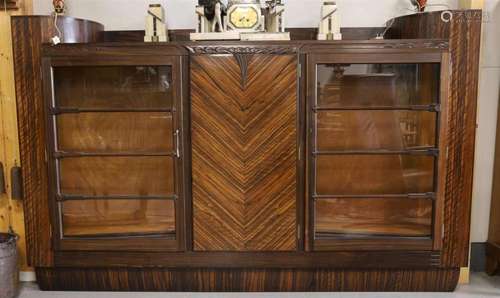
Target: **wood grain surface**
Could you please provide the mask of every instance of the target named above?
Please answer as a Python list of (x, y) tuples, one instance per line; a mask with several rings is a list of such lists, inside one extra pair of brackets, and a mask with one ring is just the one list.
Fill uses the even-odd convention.
[(202, 55), (193, 57), (191, 67), (193, 204), (194, 220), (194, 249), (200, 251), (226, 250), (231, 251), (257, 251), (294, 250), (296, 246), (296, 225), (297, 101), (297, 57), (293, 55), (247, 55), (243, 60), (231, 56)]
[(433, 204), (431, 200), (425, 199), (419, 199), (411, 200), (404, 198), (378, 199), (368, 198), (366, 199), (340, 199), (318, 200), (316, 203), (316, 233), (326, 235), (350, 236), (353, 237), (360, 236), (421, 237), (426, 237), (430, 238), (432, 233), (432, 220)]
[(154, 269), (76, 269), (69, 268), (59, 269), (37, 268), (37, 274), (38, 282), (42, 290), (63, 290), (67, 291), (82, 290), (109, 291), (172, 291), (195, 292), (217, 292), (224, 291), (243, 292), (265, 292), (288, 291), (292, 292), (331, 291), (387, 291), (394, 292), (417, 291), (453, 291), (457, 284), (459, 276), (459, 269), (423, 270), (382, 270), (366, 271), (344, 270), (275, 270), (207, 269), (168, 270)]
[(488, 247), (486, 251), (487, 263), (487, 272), (490, 274), (495, 274), (500, 266), (500, 120), (497, 123), (497, 132), (495, 156), (493, 184), (490, 214), (490, 220), (488, 242)]
[(56, 117), (57, 137), (58, 151), (75, 153), (82, 152), (122, 153), (135, 152), (171, 154), (174, 152), (173, 123), (172, 115), (169, 113), (157, 112), (128, 112), (126, 113), (119, 112), (115, 113), (95, 113), (61, 114)]
[(61, 210), (63, 235), (67, 237), (95, 237), (137, 235), (151, 235), (158, 234), (175, 233), (175, 208), (174, 201), (156, 200), (97, 200), (71, 201), (63, 202)]
[(335, 150), (399, 150), (426, 149), (435, 147), (437, 139), (436, 134), (437, 117), (435, 113), (416, 111), (395, 111), (388, 110), (384, 111), (322, 111), (317, 114), (318, 145), (318, 150), (322, 151)]
[(389, 155), (321, 155), (317, 157), (316, 180), (316, 193), (319, 195), (326, 195), (330, 196), (341, 195), (390, 195), (419, 193), (422, 194), (429, 193), (434, 191), (434, 174), (435, 158), (431, 156)]
[(61, 195), (108, 196), (111, 198), (119, 196), (140, 196), (144, 197), (153, 196), (164, 196), (175, 195), (174, 182), (175, 178), (174, 171), (174, 159), (171, 157), (163, 157), (136, 156), (132, 157), (88, 157), (64, 158), (60, 160), (60, 178), (59, 182)]
[(446, 140), (448, 151), (448, 157), (446, 165), (446, 178), (444, 212), (443, 266), (468, 266), (472, 193), (476, 124), (479, 66), (481, 38), (482, 10), (452, 10), (453, 17), (450, 22), (443, 22), (441, 18), (441, 12), (431, 12), (396, 18), (388, 34), (392, 39), (409, 38), (437, 38), (449, 40), (450, 60), (452, 66), (449, 81), (449, 99), (448, 133)]
[[(48, 43), (56, 31), (52, 17), (30, 16), (17, 16), (12, 18), (12, 32), (18, 119), (20, 154), (20, 161), (23, 173), (24, 206), (28, 262), (34, 266), (50, 266), (53, 262), (53, 258), (51, 238), (51, 227), (49, 214), (48, 183), (46, 159), (45, 110), (42, 87), (41, 62), (41, 51), (43, 43)], [(99, 42), (100, 34), (104, 29), (102, 25), (94, 22), (65, 17), (59, 17), (58, 26), (64, 34), (61, 42)]]
[(11, 27), (11, 13), (25, 13), (25, 10), (11, 11), (6, 11), (0, 10), (0, 115), (0, 163), (2, 163), (4, 175), (1, 179), (4, 185), (4, 192), (0, 191), (0, 232), (7, 232), (10, 227), (19, 235), (18, 245), (19, 265), (20, 269), (24, 271), (33, 270), (28, 267), (23, 207), (23, 202), (13, 195), (13, 191), (15, 184), (11, 176), (11, 169), (15, 167), (19, 167), (19, 144), (17, 122), (15, 84), (12, 45), (12, 41), (10, 33)]
[[(131, 238), (118, 240), (105, 247), (90, 243), (66, 243), (64, 248), (56, 253), (56, 265), (66, 268), (45, 269), (38, 267), (39, 281), (45, 289), (240, 291), (318, 291), (335, 290), (378, 291), (415, 290), (452, 291), (458, 279), (458, 264), (441, 264), (440, 248), (434, 249), (431, 240), (420, 243), (403, 243), (404, 251), (394, 242), (378, 250), (365, 243), (365, 251), (354, 250), (356, 243), (336, 251), (296, 251), (301, 235), (297, 236), (297, 211), (303, 211), (297, 200), (298, 179), (297, 162), (297, 136), (301, 134), (297, 126), (301, 113), (297, 106), (297, 56), (289, 54), (299, 48), (304, 57), (313, 52), (324, 53), (341, 60), (357, 55), (363, 63), (373, 63), (375, 58), (384, 61), (440, 62), (443, 51), (449, 49), (446, 41), (399, 40), (395, 41), (336, 42), (276, 43), (254, 46), (243, 43), (226, 46), (223, 42), (162, 45), (155, 46), (134, 44), (46, 47), (46, 54), (61, 57), (74, 57), (83, 61), (93, 61), (92, 55), (101, 53), (102, 57), (142, 55), (165, 49), (176, 53), (182, 45), (191, 50), (191, 120), (184, 124), (193, 134), (184, 140), (187, 153), (192, 144), (193, 211), (194, 225), (190, 225), (191, 202), (187, 202), (187, 230), (194, 233), (194, 252), (190, 248), (190, 235), (186, 235), (187, 249), (170, 253), (160, 252), (160, 245), (138, 247), (137, 243), (128, 251), (119, 253), (118, 248), (131, 244)], [(408, 215), (421, 225), (429, 212), (427, 207), (414, 208), (422, 213)], [(445, 216), (455, 216), (451, 206), (445, 206), (451, 211)], [(453, 269), (435, 270), (440, 266)], [(185, 185), (190, 185), (190, 179), (186, 178)], [(405, 226), (399, 230), (408, 231)]]

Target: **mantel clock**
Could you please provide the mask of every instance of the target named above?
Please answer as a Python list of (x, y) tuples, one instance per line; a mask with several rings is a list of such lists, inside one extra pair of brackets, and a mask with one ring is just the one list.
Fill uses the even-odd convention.
[(262, 14), (262, 8), (259, 0), (235, 0), (228, 3), (228, 24), (227, 22), (228, 29), (243, 32), (257, 32), (264, 31), (264, 18)]

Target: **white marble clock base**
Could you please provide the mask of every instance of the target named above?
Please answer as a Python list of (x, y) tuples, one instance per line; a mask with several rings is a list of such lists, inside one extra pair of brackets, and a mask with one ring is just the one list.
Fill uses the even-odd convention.
[(280, 32), (274, 33), (266, 32), (263, 32), (259, 33), (241, 33), (241, 40), (244, 41), (264, 41), (283, 40), (290, 40), (290, 33), (288, 32)]
[(231, 40), (254, 41), (262, 41), (285, 40), (290, 40), (290, 32), (279, 32), (275, 33), (265, 32), (243, 32), (227, 31), (225, 32), (196, 33), (190, 33), (190, 38), (192, 41), (213, 40)]
[(240, 32), (231, 31), (227, 31), (225, 32), (220, 32), (198, 33), (191, 33), (189, 38), (193, 41), (210, 40), (240, 40)]

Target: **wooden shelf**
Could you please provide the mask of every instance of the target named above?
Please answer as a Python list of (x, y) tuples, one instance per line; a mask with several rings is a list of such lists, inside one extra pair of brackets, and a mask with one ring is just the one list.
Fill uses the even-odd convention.
[(364, 199), (368, 198), (377, 199), (391, 198), (412, 199), (432, 199), (432, 200), (436, 199), (436, 193), (417, 193), (413, 194), (388, 194), (366, 195), (313, 195), (313, 199), (338, 199), (342, 198), (355, 199)]
[(400, 200), (396, 198), (384, 198), (378, 199), (368, 198), (355, 200), (351, 200), (347, 198), (339, 198), (330, 200), (315, 200), (315, 233), (319, 233), (332, 236), (336, 238), (364, 238), (373, 236), (410, 237), (430, 237), (432, 234), (432, 224), (433, 202), (425, 199), (404, 200)]
[(56, 158), (62, 158), (83, 157), (175, 157), (176, 154), (172, 152), (55, 152), (53, 156)]
[(438, 156), (439, 152), (439, 148), (430, 148), (426, 149), (419, 149), (397, 150), (340, 150), (318, 151), (311, 153), (316, 156), (317, 155), (417, 155), (434, 156)]
[(167, 113), (176, 111), (172, 108), (53, 108), (49, 110), (51, 115), (65, 114), (88, 113), (103, 113), (124, 112), (128, 112), (132, 113), (137, 112), (167, 112)]
[(103, 196), (96, 196), (74, 195), (66, 195), (62, 194), (57, 196), (57, 200), (63, 202), (63, 201), (92, 200), (174, 200), (178, 199), (176, 195), (164, 196), (148, 196), (126, 195)]
[(335, 106), (337, 107), (319, 106), (313, 107), (313, 112), (324, 111), (333, 111), (337, 110), (337, 111), (360, 110), (396, 110), (417, 111), (440, 112), (440, 104), (432, 104), (430, 105), (422, 105), (400, 106), (368, 106), (370, 105), (363, 106)]
[(93, 238), (100, 237), (114, 237), (137, 236), (147, 236), (171, 234), (175, 234), (175, 221), (167, 219), (160, 223), (158, 222), (143, 222), (140, 220), (128, 220), (110, 221), (102, 225), (78, 223), (78, 224), (64, 225), (63, 238), (76, 237), (82, 238), (83, 237), (89, 237)]

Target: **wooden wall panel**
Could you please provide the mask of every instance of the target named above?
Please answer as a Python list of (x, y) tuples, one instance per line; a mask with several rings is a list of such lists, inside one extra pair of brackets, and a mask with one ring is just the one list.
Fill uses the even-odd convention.
[(200, 251), (284, 251), (296, 249), (297, 139), (297, 55), (256, 55), (244, 54), (223, 56), (211, 55), (193, 56), (191, 63), (193, 206), (194, 218), (194, 249)]
[[(47, 194), (48, 189), (45, 144), (45, 126), (41, 71), (41, 52), (42, 44), (49, 42), (55, 31), (52, 17), (32, 16), (17, 16), (12, 18), (12, 35), (14, 59), (18, 119), (20, 154), (20, 162), (23, 174), (24, 205), (27, 249), (28, 253), (28, 262), (34, 266), (51, 266), (53, 262), (51, 239), (51, 230), (49, 216), (49, 208)], [(80, 42), (99, 41), (104, 26), (97, 23), (65, 17), (60, 17), (57, 24), (63, 33), (62, 42)]]
[(433, 12), (396, 18), (394, 23), (389, 31), (390, 38), (438, 38), (449, 39), (451, 70), (448, 104), (449, 104), (448, 133), (448, 155), (445, 199), (443, 261), (443, 266), (455, 266), (468, 267), (468, 262), (473, 175), (476, 123), (478, 85), (482, 12), (481, 10), (458, 10), (452, 12), (453, 16), (449, 22), (442, 21), (441, 12)]
[(10, 225), (19, 236), (18, 246), (20, 269), (24, 271), (28, 270), (26, 250), (23, 205), (21, 201), (13, 200), (11, 195), (12, 191), (12, 184), (10, 171), (12, 167), (19, 166), (19, 152), (17, 132), (16, 103), (14, 77), (14, 72), (12, 46), (12, 42), (10, 34), (10, 15), (2, 11), (0, 14), (0, 112), (0, 162), (3, 163), (4, 171), (4, 181), (6, 185), (6, 190), (5, 194), (0, 194), (0, 231), (4, 232), (8, 231)]
[(10, 168), (19, 166), (19, 146), (17, 128), (17, 121), (13, 57), (11, 31), (11, 16), (15, 15), (28, 14), (32, 13), (32, 0), (17, 0), (12, 2), (16, 2), (16, 8), (5, 11), (4, 7), (0, 9), (0, 68), (2, 71), (0, 73), (0, 162), (3, 163), (5, 174), (4, 181), (6, 184), (6, 190), (4, 194), (0, 194), (0, 231), (4, 232), (8, 230), (10, 224), (19, 236), (18, 247), (20, 270), (27, 271), (31, 270), (28, 266), (27, 257), (23, 205), (22, 201), (11, 200), (12, 185), (10, 177)]

